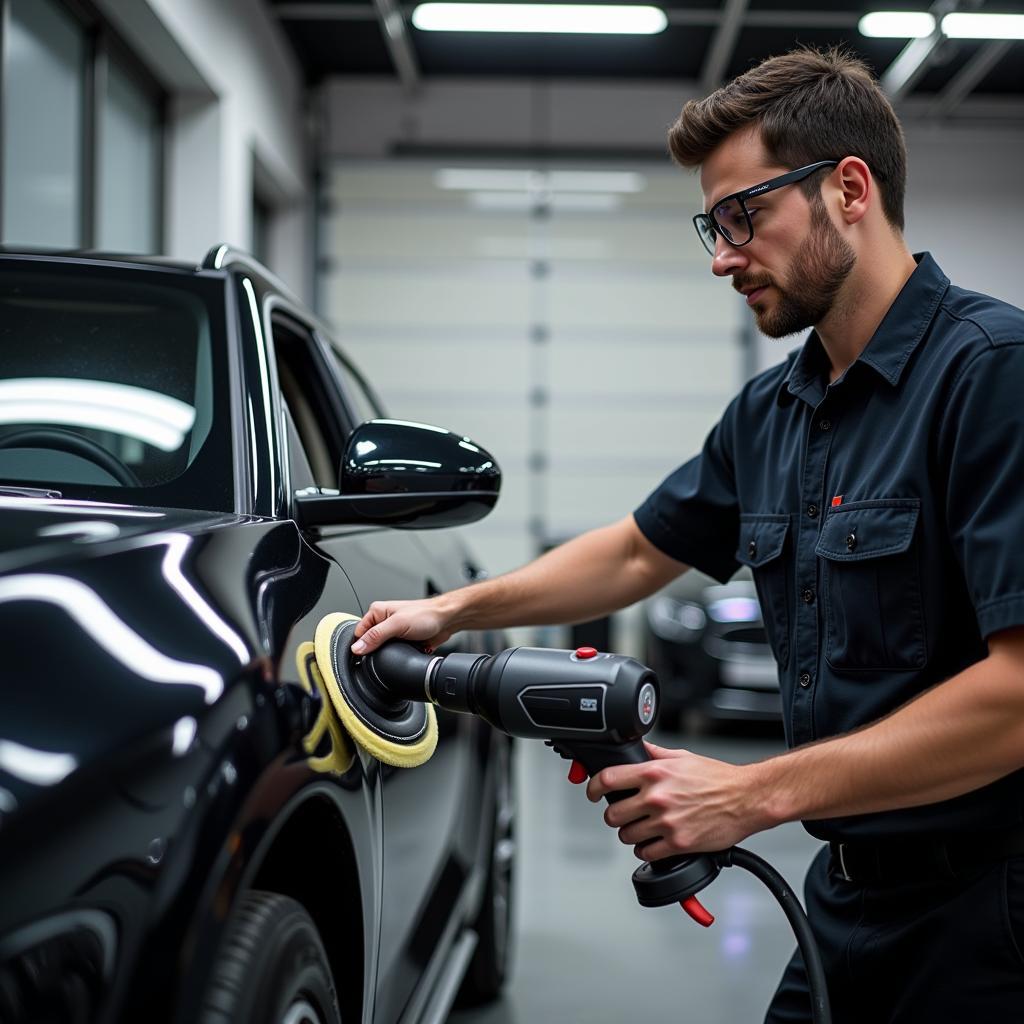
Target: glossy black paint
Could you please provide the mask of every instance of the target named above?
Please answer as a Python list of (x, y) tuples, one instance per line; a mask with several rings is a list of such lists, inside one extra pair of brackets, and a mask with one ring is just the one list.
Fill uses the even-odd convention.
[(435, 426), (399, 421), (378, 419), (364, 422), (352, 434), (347, 445), (341, 475), (341, 488), (344, 494), (376, 494), (450, 492), (486, 492), (497, 498), (502, 475), (492, 455), (468, 438)]
[[(428, 547), (417, 535), (373, 526), (307, 534), (291, 516), (290, 474), (276, 375), (272, 309), (286, 303), (321, 344), (324, 330), (260, 268), (225, 255), (199, 275), (223, 280), (231, 387), (234, 513), (0, 494), (0, 708), (0, 978), (0, 1019), (19, 1021), (10, 992), (17, 991), (33, 1022), (71, 1019), (70, 1006), (85, 1007), (81, 1020), (192, 1022), (231, 907), (248, 887), (284, 891), (306, 905), (322, 933), (348, 1022), (414, 1022), (450, 944), (478, 909), (485, 857), (480, 826), (488, 811), (493, 733), (476, 720), (444, 716), (436, 758), (416, 771), (394, 771), (361, 754), (342, 777), (314, 772), (300, 744), (313, 715), (294, 666), (296, 650), (328, 611), (361, 612), (374, 599), (419, 595), (465, 582), (475, 568), (454, 534), (433, 533)], [(91, 257), (32, 257), (36, 270), (64, 274), (95, 265)], [(460, 649), (498, 650), (503, 638), (497, 635), (453, 637)], [(153, 265), (146, 274), (196, 274), (182, 267)]]
[(393, 527), (438, 528), (464, 525), (479, 520), (494, 508), (500, 492), (501, 474), (494, 457), (470, 439), (430, 425), (401, 421), (377, 419), (362, 423), (350, 434), (340, 469), (340, 491), (312, 488), (294, 492), (294, 513), (300, 525), (309, 527), (354, 524), (384, 525)]

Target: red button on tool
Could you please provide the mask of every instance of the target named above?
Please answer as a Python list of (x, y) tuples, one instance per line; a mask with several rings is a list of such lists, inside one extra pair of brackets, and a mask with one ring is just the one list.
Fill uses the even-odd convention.
[(595, 648), (587, 646), (583, 647), (576, 648), (575, 654), (578, 659), (584, 660), (592, 658), (597, 656), (598, 652)]
[(584, 766), (579, 761), (573, 761), (569, 772), (568, 779), (572, 784), (580, 784), (586, 781), (589, 776)]

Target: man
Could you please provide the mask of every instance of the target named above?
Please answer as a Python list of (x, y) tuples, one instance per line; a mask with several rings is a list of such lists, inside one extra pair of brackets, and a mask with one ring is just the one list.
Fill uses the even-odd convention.
[[(357, 629), (369, 649), (396, 635), (437, 645), (458, 629), (588, 619), (643, 598), (692, 565), (724, 581), (743, 562), (752, 568), (779, 671), (789, 752), (756, 764), (737, 766), (651, 745), (651, 764), (608, 768), (589, 781), (588, 796), (596, 801), (612, 790), (637, 789), (637, 795), (608, 807), (604, 816), (642, 860), (727, 847), (780, 822), (798, 820), (827, 843), (809, 869), (805, 898), (828, 976), (835, 1020), (855, 1024), (1024, 1020), (1024, 364), (1024, 313), (993, 299), (952, 287), (929, 255), (911, 256), (902, 237), (905, 145), (894, 111), (862, 64), (842, 54), (802, 50), (767, 61), (701, 101), (688, 103), (669, 134), (675, 160), (700, 170), (706, 212), (694, 218), (716, 275), (733, 279), (764, 332), (777, 337), (814, 327), (801, 350), (746, 384), (707, 439), (701, 454), (670, 475), (630, 518), (575, 539), (514, 573), (423, 602), (374, 604)], [(810, 1020), (805, 971), (795, 955), (766, 1016), (771, 1024)]]

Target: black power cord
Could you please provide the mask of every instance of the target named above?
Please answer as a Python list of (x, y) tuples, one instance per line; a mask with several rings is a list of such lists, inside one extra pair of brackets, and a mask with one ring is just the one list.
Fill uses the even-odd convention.
[(807, 917), (797, 897), (782, 875), (763, 859), (750, 851), (737, 846), (714, 855), (716, 861), (722, 866), (737, 866), (745, 869), (762, 881), (777, 899), (788, 919), (795, 935), (805, 965), (812, 1005), (812, 1024), (831, 1024), (832, 1020), (825, 974), (818, 949)]

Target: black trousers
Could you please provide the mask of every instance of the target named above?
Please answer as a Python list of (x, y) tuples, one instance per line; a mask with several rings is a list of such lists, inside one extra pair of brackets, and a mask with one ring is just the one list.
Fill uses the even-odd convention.
[[(863, 886), (844, 880), (831, 864), (827, 846), (812, 862), (805, 884), (805, 903), (824, 963), (834, 1024), (1024, 1024), (1024, 856), (967, 870), (957, 877), (889, 886)], [(765, 1019), (765, 1024), (809, 1024), (811, 1017), (806, 975), (799, 950), (788, 964)]]

